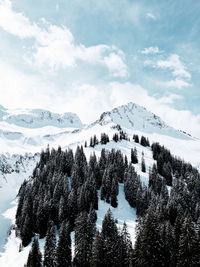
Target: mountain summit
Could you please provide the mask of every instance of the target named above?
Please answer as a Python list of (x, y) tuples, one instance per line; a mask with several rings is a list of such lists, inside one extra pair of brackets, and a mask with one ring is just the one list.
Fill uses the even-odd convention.
[[(73, 113), (67, 113), (61, 114), (53, 113), (49, 111), (40, 109), (20, 109), (10, 110), (0, 106), (0, 154), (8, 152), (14, 154), (34, 153), (39, 152), (48, 145), (55, 147), (59, 145), (64, 148), (76, 146), (82, 144), (83, 146), (85, 142), (90, 143), (90, 138), (95, 135), (100, 141), (101, 133), (106, 133), (112, 139), (113, 135), (121, 129), (131, 138), (134, 134), (143, 135), (148, 137), (150, 141), (157, 141), (171, 149), (173, 153), (179, 156), (186, 155), (187, 161), (193, 161), (193, 157), (197, 158), (195, 154), (199, 153), (200, 147), (199, 141), (180, 131), (168, 125), (160, 118), (143, 107), (131, 102), (131, 103), (117, 107), (109, 111), (102, 113), (99, 119), (88, 125), (83, 125), (77, 115)], [(191, 145), (193, 153), (191, 155)], [(182, 152), (184, 147), (184, 154)]]
[(157, 133), (178, 138), (185, 139), (190, 139), (189, 136), (179, 131), (168, 125), (159, 117), (145, 108), (141, 106), (131, 102), (129, 104), (123, 105), (120, 106), (111, 110), (112, 111), (102, 113), (98, 122), (99, 122), (100, 125), (104, 125), (112, 122), (121, 126), (123, 129), (128, 130), (135, 130), (150, 134)]

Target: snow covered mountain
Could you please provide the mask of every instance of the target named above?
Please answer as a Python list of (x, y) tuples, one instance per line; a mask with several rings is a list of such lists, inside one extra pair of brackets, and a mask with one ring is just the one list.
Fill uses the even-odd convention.
[[(46, 148), (48, 144), (52, 147), (61, 146), (63, 150), (69, 147), (75, 150), (78, 145), (90, 144), (90, 138), (95, 135), (100, 140), (101, 134), (105, 133), (110, 137), (110, 142), (104, 145), (99, 144), (94, 147), (86, 146), (85, 151), (88, 160), (93, 151), (99, 157), (102, 147), (110, 150), (113, 148), (118, 149), (130, 159), (130, 152), (131, 148), (137, 147), (139, 162), (135, 167), (143, 183), (148, 183), (148, 173), (141, 172), (141, 157), (144, 155), (147, 170), (152, 166), (154, 162), (150, 148), (136, 144), (132, 138), (134, 134), (143, 135), (149, 138), (150, 142), (158, 142), (170, 149), (172, 153), (190, 162), (195, 166), (199, 166), (200, 140), (175, 129), (167, 124), (159, 117), (140, 106), (133, 103), (129, 103), (126, 105), (120, 106), (102, 114), (99, 119), (88, 125), (83, 125), (77, 115), (71, 113), (57, 114), (43, 110), (8, 110), (0, 106), (0, 223), (2, 226), (0, 232), (1, 241), (0, 246), (0, 252), (4, 251), (3, 246), (5, 242), (6, 233), (8, 228), (14, 221), (16, 209), (16, 203), (12, 202), (15, 198), (18, 190), (23, 180), (28, 178), (31, 174), (39, 157), (38, 153), (42, 148)], [(117, 209), (112, 209), (115, 217), (119, 219), (119, 224), (122, 224), (124, 219), (126, 219), (132, 238), (134, 239), (135, 233), (135, 212), (124, 198), (123, 188), (120, 187), (119, 195), (120, 201)], [(20, 240), (11, 235), (6, 246), (6, 252), (0, 256), (0, 264), (9, 263), (4, 266), (12, 266), (13, 262), (9, 257), (11, 250), (19, 263), (17, 266), (23, 266), (26, 260), (30, 247), (27, 247), (20, 255), (18, 252)], [(110, 204), (99, 202), (98, 223), (101, 224), (104, 215)], [(121, 131), (125, 132), (130, 140), (123, 140), (117, 143), (112, 140), (113, 135)]]
[(83, 125), (79, 118), (76, 114), (72, 113), (57, 114), (46, 110), (34, 109), (16, 109), (10, 110), (3, 108), (5, 107), (0, 106), (0, 147), (1, 145), (0, 153), (14, 153), (23, 154), (27, 152), (35, 153), (41, 150), (41, 148), (51, 141), (51, 136), (65, 132), (71, 131), (75, 129), (81, 129)]
[(80, 128), (83, 126), (82, 123), (77, 115), (73, 113), (67, 113), (61, 114), (53, 113), (49, 111), (40, 109), (18, 109), (10, 110), (3, 108), (5, 107), (0, 106), (0, 121), (3, 122), (7, 122), (7, 123), (26, 128), (40, 128), (46, 126), (53, 126), (61, 128), (65, 128), (69, 127), (76, 128)]
[(176, 130), (168, 125), (159, 117), (147, 110), (143, 107), (138, 105), (131, 102), (126, 105), (123, 105), (119, 107), (115, 108), (109, 112), (105, 112), (100, 116), (99, 123), (101, 125), (107, 124), (113, 122), (119, 125), (123, 128), (128, 130), (129, 129), (133, 130), (134, 129), (148, 134), (157, 133), (174, 137), (188, 139), (188, 136)]
[(171, 149), (174, 154), (194, 163), (196, 165), (198, 164), (197, 160), (200, 149), (200, 141), (168, 125), (157, 116), (144, 108), (133, 103), (132, 103), (115, 108), (111, 111), (105, 112), (95, 122), (88, 125), (83, 125), (77, 115), (71, 113), (57, 114), (42, 110), (30, 110), (26, 109), (8, 110), (0, 106), (0, 154), (10, 153), (15, 154), (35, 153), (39, 152), (48, 145), (56, 147), (59, 145), (65, 148), (69, 146), (72, 147), (78, 144), (84, 144), (85, 141), (89, 142), (91, 136), (95, 135), (100, 138), (101, 133), (105, 132), (111, 138), (116, 131), (120, 128), (130, 136), (134, 134), (144, 135), (149, 137), (150, 141), (157, 141)]

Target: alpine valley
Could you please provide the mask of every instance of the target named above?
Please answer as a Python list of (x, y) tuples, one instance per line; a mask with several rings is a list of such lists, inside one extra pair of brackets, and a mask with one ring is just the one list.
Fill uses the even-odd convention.
[[(132, 102), (103, 113), (96, 121), (88, 125), (83, 124), (77, 115), (73, 113), (56, 114), (46, 110), (24, 109), (8, 110), (0, 105), (0, 267), (13, 267), (34, 266), (29, 263), (39, 258), (44, 266), (185, 266), (185, 259), (188, 259), (187, 266), (199, 266), (198, 253), (200, 246), (200, 178), (199, 170), (200, 140), (182, 131), (169, 126), (159, 117), (142, 107)], [(188, 252), (187, 247), (193, 248)]]

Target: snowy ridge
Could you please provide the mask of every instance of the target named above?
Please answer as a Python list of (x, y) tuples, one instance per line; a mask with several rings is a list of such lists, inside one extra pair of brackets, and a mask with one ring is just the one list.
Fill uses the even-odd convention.
[(164, 134), (170, 136), (179, 138), (190, 139), (190, 137), (183, 132), (181, 132), (167, 125), (162, 119), (151, 112), (147, 110), (143, 107), (131, 102), (126, 105), (123, 105), (119, 107), (115, 108), (109, 112), (105, 112), (101, 115), (99, 121), (97, 122), (101, 125), (104, 125), (113, 122), (119, 125), (123, 128), (137, 130), (146, 133), (157, 133)]
[[(131, 139), (134, 134), (143, 135), (149, 138), (150, 142), (159, 142), (169, 148), (172, 152), (174, 154), (199, 166), (198, 157), (200, 153), (200, 140), (192, 137), (185, 133), (171, 127), (154, 114), (142, 107), (133, 103), (129, 103), (127, 104), (116, 108), (110, 111), (103, 113), (98, 120), (88, 125), (76, 125), (75, 123), (69, 127), (64, 127), (64, 124), (56, 120), (56, 116), (62, 117), (62, 115), (56, 115), (47, 111), (37, 110), (25, 110), (21, 109), (9, 111), (6, 109), (0, 106), (0, 153), (20, 154), (23, 155), (30, 152), (35, 153), (39, 152), (48, 145), (55, 147), (59, 145), (64, 148), (77, 146), (77, 144), (84, 144), (85, 141), (90, 142), (90, 137), (96, 135), (99, 140), (102, 133), (106, 133), (112, 139), (113, 134), (121, 129), (128, 134)], [(39, 128), (29, 127), (29, 124), (24, 127), (19, 126), (19, 121), (17, 121), (13, 118), (21, 118), (25, 115), (28, 115), (33, 124), (37, 122), (37, 127), (39, 127), (38, 119), (43, 126)], [(52, 126), (53, 123), (59, 125), (55, 126)]]
[(4, 121), (10, 124), (15, 124), (15, 125), (27, 128), (38, 128), (46, 126), (53, 126), (61, 128), (71, 127), (80, 128), (83, 126), (82, 123), (77, 115), (73, 113), (67, 113), (61, 114), (53, 113), (49, 111), (40, 109), (22, 109), (8, 110), (0, 106), (0, 121)]

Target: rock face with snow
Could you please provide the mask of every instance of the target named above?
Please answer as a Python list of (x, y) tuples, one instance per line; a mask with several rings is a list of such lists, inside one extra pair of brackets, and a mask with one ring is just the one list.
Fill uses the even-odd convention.
[[(99, 139), (102, 132), (106, 132), (112, 139), (113, 134), (120, 128), (130, 136), (135, 133), (147, 135), (151, 141), (158, 141), (169, 147), (171, 143), (173, 148), (173, 142), (186, 141), (192, 142), (196, 144), (196, 140), (188, 135), (169, 126), (162, 120), (159, 117), (140, 106), (133, 103), (128, 103), (127, 105), (123, 105), (112, 110), (102, 114), (98, 120), (88, 125), (83, 125), (77, 115), (72, 113), (57, 114), (44, 110), (33, 110), (23, 109), (9, 110), (0, 106), (0, 153), (4, 153), (8, 152), (11, 154), (15, 153), (19, 154), (30, 153), (28, 152), (35, 153), (39, 152), (49, 144), (55, 147), (59, 145), (65, 148), (71, 145), (84, 144), (85, 141), (90, 142), (90, 137), (95, 134)], [(195, 153), (199, 152), (195, 148)], [(169, 141), (168, 143), (169, 138), (174, 139)]]
[(22, 109), (8, 110), (0, 106), (0, 121), (2, 121), (22, 127), (29, 128), (38, 128), (46, 126), (53, 126), (61, 128), (71, 127), (76, 128), (80, 128), (83, 126), (82, 123), (77, 115), (73, 113), (67, 113), (61, 114), (53, 113), (49, 111), (40, 109)]
[(146, 133), (158, 133), (174, 137), (187, 139), (190, 137), (189, 136), (167, 125), (162, 119), (151, 112), (147, 110), (143, 107), (131, 102), (126, 105), (123, 105), (119, 107), (115, 108), (109, 112), (104, 112), (100, 117), (99, 121), (98, 121), (100, 125), (104, 125), (112, 122), (121, 126), (122, 128), (127, 129), (137, 130)]

